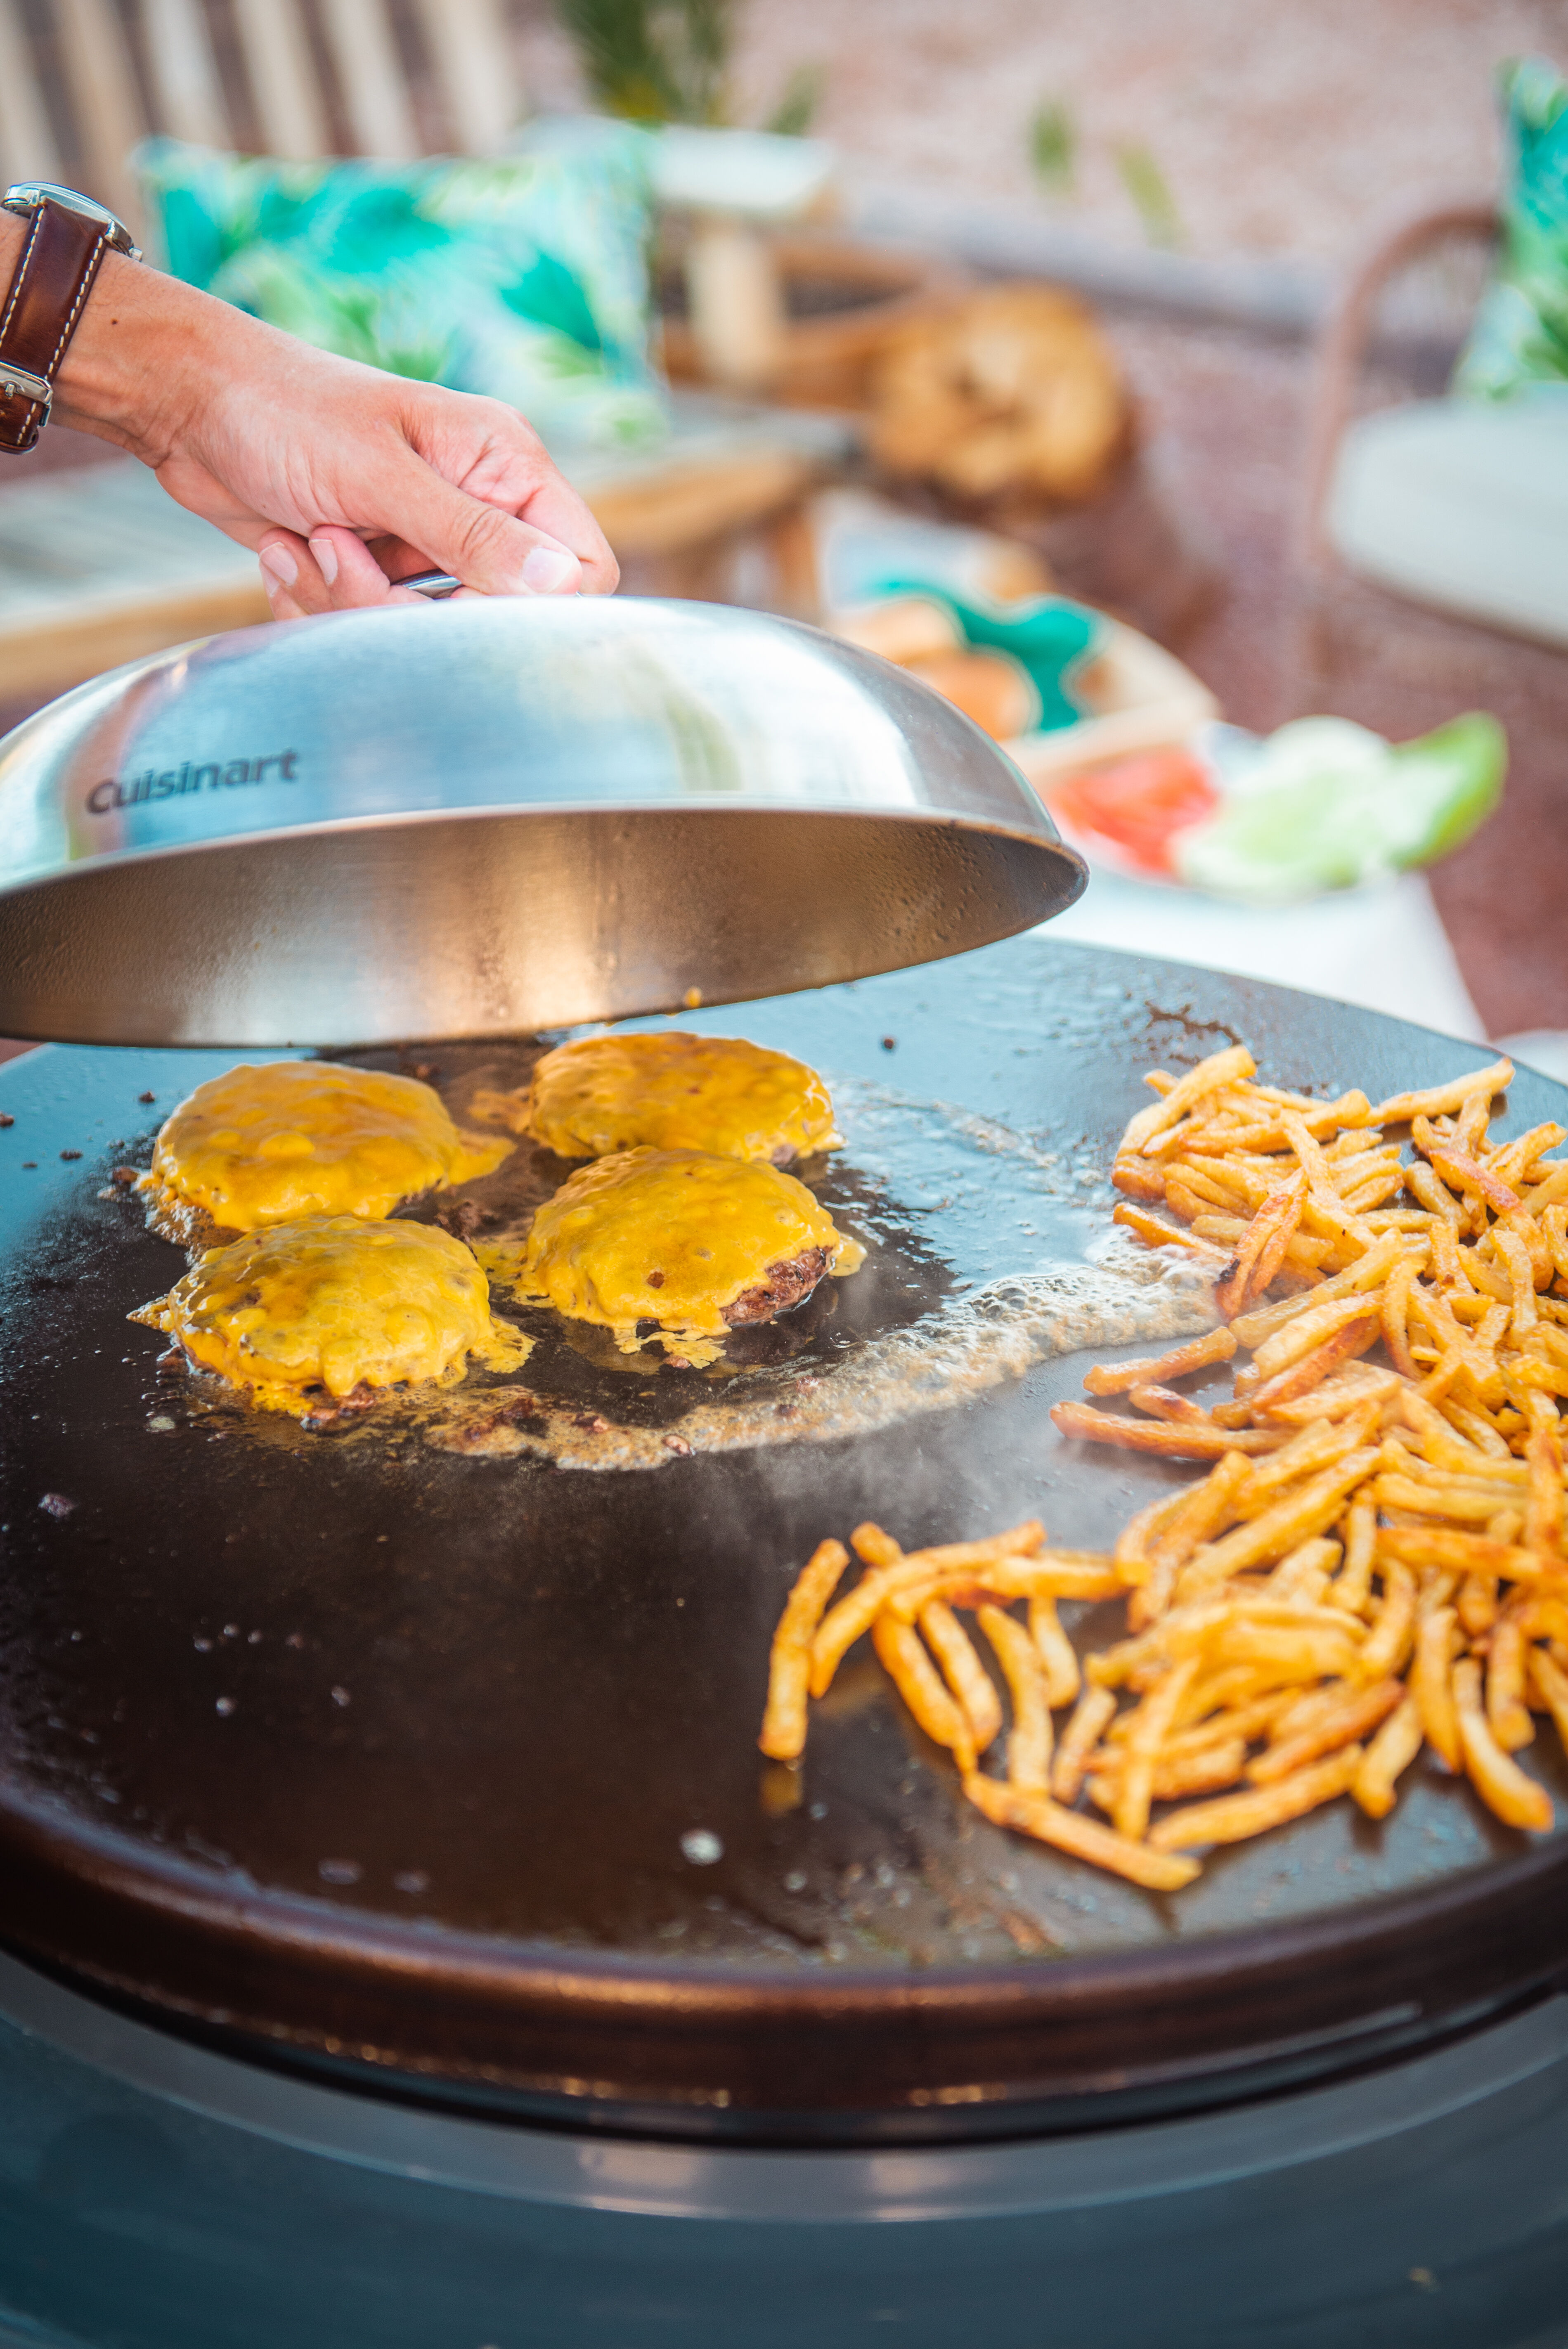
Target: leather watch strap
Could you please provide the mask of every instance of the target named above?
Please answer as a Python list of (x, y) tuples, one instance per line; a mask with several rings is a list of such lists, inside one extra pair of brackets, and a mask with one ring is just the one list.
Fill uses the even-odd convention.
[(22, 453), (35, 446), (48, 413), (48, 393), (94, 283), (111, 234), (110, 227), (46, 198), (28, 217), (26, 240), (0, 317), (0, 451)]

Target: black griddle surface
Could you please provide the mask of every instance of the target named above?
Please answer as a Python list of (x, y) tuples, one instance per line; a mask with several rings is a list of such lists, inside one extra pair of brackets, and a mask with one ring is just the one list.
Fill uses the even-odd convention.
[[(0, 1218), (5, 1302), (0, 1571), (0, 1873), (8, 1937), (113, 1993), (302, 2060), (373, 2066), (377, 2077), (670, 2127), (949, 2128), (1199, 2091), (1198, 2082), (1375, 2054), (1544, 1980), (1561, 1961), (1564, 1838), (1514, 1835), (1425, 1763), (1383, 1826), (1343, 1804), (1212, 1860), (1191, 1891), (1159, 1899), (985, 1825), (858, 1651), (813, 1722), (799, 1803), (789, 1810), (755, 1748), (771, 1628), (790, 1578), (817, 1539), (874, 1515), (909, 1545), (1043, 1516), (1055, 1539), (1096, 1547), (1179, 1469), (1062, 1442), (1047, 1409), (1081, 1386), (1081, 1356), (865, 1437), (682, 1458), (656, 1470), (589, 1475), (535, 1460), (444, 1455), (407, 1434), (336, 1436), (197, 1411), (154, 1367), (163, 1341), (124, 1315), (177, 1278), (185, 1259), (101, 1188), (193, 1082), (243, 1056), (49, 1049), (0, 1072)], [(1104, 1220), (1101, 1173), (1151, 1064), (1180, 1068), (1236, 1037), (1279, 1081), (1391, 1092), (1479, 1064), (1479, 1050), (1313, 997), (1033, 937), (928, 969), (692, 1019), (799, 1052), (833, 1077), (954, 1108), (1057, 1153), (1061, 1175), (1039, 1211), (1068, 1250)], [(985, 1219), (987, 1195), (891, 1199), (856, 1172), (852, 1117), (847, 1150), (816, 1177), (879, 1242), (876, 1305), (819, 1315), (794, 1341), (821, 1359), (913, 1314), (946, 1287), (943, 1216)], [(707, 1381), (600, 1370), (563, 1350), (552, 1375), (672, 1427)], [(1564, 1111), (1563, 1090), (1522, 1071), (1510, 1106), (1514, 1128)], [(460, 1081), (480, 1048), (429, 1046), (412, 1056)], [(1543, 1733), (1526, 1762), (1568, 1797), (1555, 1741)]]

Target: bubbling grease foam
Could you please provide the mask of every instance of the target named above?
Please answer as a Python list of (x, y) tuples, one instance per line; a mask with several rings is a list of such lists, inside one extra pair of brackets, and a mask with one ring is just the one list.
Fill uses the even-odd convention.
[(948, 1409), (1057, 1355), (1134, 1342), (1159, 1343), (1202, 1333), (1216, 1323), (1211, 1285), (1185, 1267), (1145, 1259), (1140, 1263), (1088, 1264), (1001, 1280), (945, 1304), (916, 1325), (870, 1340), (842, 1360), (775, 1373), (741, 1395), (696, 1406), (669, 1429), (582, 1422), (584, 1415), (515, 1388), (494, 1388), (443, 1400), (424, 1428), (427, 1441), (441, 1450), (493, 1457), (526, 1452), (549, 1458), (562, 1468), (593, 1470), (648, 1469), (676, 1456), (862, 1435), (926, 1412)]
[(470, 1389), (444, 1398), (421, 1418), (426, 1440), (440, 1449), (488, 1457), (526, 1454), (579, 1470), (649, 1469), (684, 1455), (861, 1436), (924, 1413), (950, 1409), (1060, 1354), (1130, 1343), (1157, 1345), (1207, 1331), (1218, 1319), (1207, 1271), (1181, 1250), (1150, 1250), (1109, 1222), (1111, 1194), (1100, 1155), (1087, 1145), (1049, 1147), (994, 1121), (856, 1080), (832, 1079), (832, 1094), (847, 1140), (841, 1166), (853, 1168), (872, 1204), (833, 1210), (846, 1228), (944, 1267), (947, 1289), (910, 1324), (869, 1334), (836, 1350), (704, 1382), (722, 1389), (663, 1425), (627, 1424), (610, 1400), (591, 1413), (536, 1388)]

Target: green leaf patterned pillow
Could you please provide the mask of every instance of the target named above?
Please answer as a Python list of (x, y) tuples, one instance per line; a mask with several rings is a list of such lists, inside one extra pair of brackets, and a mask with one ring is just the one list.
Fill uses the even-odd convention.
[(150, 253), (174, 274), (316, 346), (396, 373), (508, 400), (553, 445), (605, 448), (657, 439), (665, 428), (662, 396), (649, 361), (648, 198), (645, 136), (630, 130), (588, 148), (480, 160), (292, 162), (221, 153), (164, 139), (145, 143), (135, 157), (150, 217)]

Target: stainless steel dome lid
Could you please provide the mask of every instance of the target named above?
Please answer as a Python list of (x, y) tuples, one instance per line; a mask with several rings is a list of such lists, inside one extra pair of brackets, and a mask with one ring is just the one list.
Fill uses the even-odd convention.
[(903, 670), (810, 628), (727, 606), (623, 598), (481, 601), (346, 614), (236, 632), (142, 659), (66, 695), (0, 742), (0, 1034), (139, 1044), (322, 1045), (528, 1030), (820, 986), (945, 957), (1033, 926), (1080, 895), (1086, 874), (1006, 754), (960, 713)]

